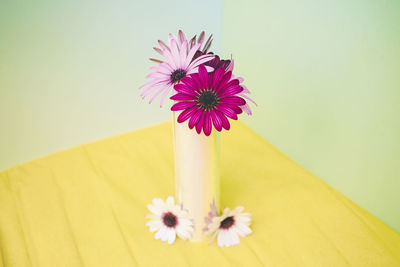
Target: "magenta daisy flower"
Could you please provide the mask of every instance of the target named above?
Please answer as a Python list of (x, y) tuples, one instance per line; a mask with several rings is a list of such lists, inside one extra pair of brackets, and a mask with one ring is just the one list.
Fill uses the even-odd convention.
[[(161, 97), (160, 106), (162, 106), (166, 97), (175, 85), (180, 83), (181, 79), (190, 74), (198, 72), (198, 66), (212, 59), (215, 56), (209, 54), (203, 55), (193, 60), (193, 58), (196, 52), (202, 45), (202, 43), (196, 43), (190, 48), (187, 40), (178, 41), (174, 38), (170, 38), (170, 46), (166, 46), (161, 40), (159, 42), (163, 49), (155, 49), (164, 57), (164, 61), (160, 61), (157, 65), (150, 67), (154, 71), (145, 77), (151, 79), (138, 88), (145, 88), (141, 95), (143, 99), (151, 95), (150, 104), (158, 95), (162, 94)], [(208, 71), (214, 69), (211, 67), (207, 66)]]
[(203, 64), (199, 66), (199, 72), (191, 75), (182, 79), (180, 84), (175, 85), (174, 88), (178, 93), (171, 97), (172, 100), (179, 101), (171, 107), (171, 111), (178, 111), (183, 110), (177, 118), (179, 124), (189, 119), (189, 129), (196, 127), (196, 131), (200, 134), (202, 129), (206, 136), (210, 136), (212, 129), (212, 124), (218, 132), (223, 128), (229, 131), (230, 127), (229, 119), (237, 120), (237, 115), (243, 111), (240, 107), (246, 104), (246, 100), (236, 95), (243, 91), (238, 79), (231, 79), (232, 75), (231, 71), (227, 72), (224, 68), (220, 68), (211, 73), (207, 72), (206, 68)]
[[(221, 59), (218, 55), (214, 55), (216, 56), (211, 60), (203, 64), (207, 66), (217, 69), (221, 67), (225, 69), (227, 71), (233, 71), (234, 67), (234, 61), (233, 59), (229, 60), (225, 60)], [(256, 106), (257, 106), (257, 104), (253, 99), (249, 97), (250, 93), (250, 92), (244, 84), (243, 85), (244, 79), (241, 77), (236, 77), (232, 75), (231, 79), (238, 79), (240, 83), (240, 87), (241, 85), (243, 87), (243, 91), (239, 94), (237, 95), (251, 102)], [(247, 114), (252, 116), (252, 112), (250, 107), (248, 103), (244, 104), (246, 105), (241, 106), (241, 109)], [(206, 54), (206, 53), (201, 51), (197, 51), (194, 57), (195, 58), (199, 57)], [(207, 53), (210, 54), (214, 54), (211, 52)]]

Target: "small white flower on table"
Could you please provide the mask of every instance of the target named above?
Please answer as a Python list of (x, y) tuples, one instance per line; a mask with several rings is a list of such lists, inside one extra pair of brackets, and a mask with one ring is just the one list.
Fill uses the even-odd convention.
[(161, 198), (153, 198), (153, 205), (149, 204), (148, 208), (153, 214), (145, 216), (150, 219), (151, 219), (146, 225), (150, 227), (150, 232), (156, 232), (155, 237), (156, 240), (159, 239), (162, 241), (168, 241), (169, 244), (172, 244), (175, 240), (177, 234), (181, 239), (185, 240), (190, 238), (192, 234), (193, 230), (193, 224), (192, 220), (188, 216), (188, 212), (181, 206), (174, 204), (174, 200), (172, 196), (169, 196), (164, 204), (164, 202)]
[(249, 227), (251, 222), (250, 213), (241, 213), (245, 209), (241, 206), (231, 211), (229, 208), (225, 208), (223, 214), (220, 216), (217, 215), (212, 218), (211, 221), (204, 230), (204, 233), (208, 235), (213, 234), (210, 244), (217, 237), (219, 247), (227, 246), (228, 247), (240, 244), (239, 236), (244, 237), (253, 232)]

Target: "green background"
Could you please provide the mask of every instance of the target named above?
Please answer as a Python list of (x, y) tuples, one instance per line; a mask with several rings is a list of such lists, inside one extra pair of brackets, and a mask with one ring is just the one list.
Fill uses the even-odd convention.
[(236, 60), (235, 69), (237, 74), (246, 78), (246, 84), (259, 104), (251, 118), (244, 118), (245, 122), (290, 157), (400, 232), (400, 41), (400, 1), (323, 1), (309, 0), (301, 1), (289, 0), (273, 1), (249, 0), (244, 6), (242, 1), (225, 1), (223, 21), (223, 51), (225, 56), (232, 54)]
[[(50, 1), (1, 1), (0, 9), (0, 169), (4, 169), (31, 159), (79, 144), (153, 124), (171, 118), (167, 107), (160, 109), (156, 103), (150, 105), (140, 99), (137, 87), (144, 82), (150, 64), (146, 58), (156, 56), (152, 49), (158, 38), (166, 40), (168, 33), (182, 29), (191, 36), (204, 29), (215, 36), (214, 51), (228, 58), (232, 54), (235, 60), (235, 74), (245, 78), (246, 84), (259, 104), (252, 117), (242, 116), (245, 122), (290, 157), (400, 232), (400, 118), (400, 2), (395, 0), (381, 1), (256, 1), (122, 1)], [(251, 177), (246, 177), (245, 182), (251, 182)]]

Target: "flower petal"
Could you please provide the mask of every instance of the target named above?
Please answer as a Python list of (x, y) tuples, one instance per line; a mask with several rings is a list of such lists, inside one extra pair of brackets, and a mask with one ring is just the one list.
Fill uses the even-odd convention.
[(203, 64), (199, 66), (199, 76), (201, 83), (201, 85), (204, 87), (202, 88), (206, 88), (208, 84), (207, 81), (208, 77), (208, 73), (206, 69)]
[(217, 109), (220, 111), (226, 116), (234, 120), (237, 120), (238, 118), (236, 112), (229, 107), (229, 105), (227, 105), (220, 103), (219, 105), (218, 103)]
[(167, 233), (168, 237), (168, 244), (170, 244), (170, 245), (174, 243), (176, 236), (176, 234), (174, 230), (170, 229), (168, 229), (168, 235)]
[(227, 232), (226, 230), (219, 230), (218, 234), (218, 238), (217, 239), (219, 247), (227, 246), (229, 243), (228, 239)]
[(194, 74), (192, 74), (191, 77), (196, 85), (196, 86), (192, 88), (195, 88), (195, 91), (200, 91), (200, 90), (205, 88), (200, 79), (200, 77), (198, 73)]
[(156, 233), (155, 238), (156, 240), (161, 239), (161, 241), (166, 234), (166, 227), (163, 227)]
[(168, 65), (170, 65), (173, 70), (179, 69), (178, 68), (178, 66), (177, 66), (172, 53), (170, 50), (163, 50), (163, 55), (166, 60)]
[(185, 84), (188, 88), (192, 89), (198, 87), (192, 76), (192, 75), (188, 76), (187, 76), (181, 79), (181, 83)]
[(171, 100), (182, 101), (188, 101), (195, 100), (196, 98), (195, 96), (191, 95), (189, 95), (181, 93), (178, 93), (170, 97)]
[(213, 59), (215, 57), (212, 55), (205, 55), (201, 56), (197, 58), (192, 62), (190, 64), (188, 67), (188, 69), (189, 69), (199, 66), (201, 64), (203, 64)]
[(196, 125), (196, 130), (199, 135), (201, 132), (202, 127), (203, 129), (203, 125), (205, 114), (204, 110), (201, 115), (197, 124)]
[(219, 86), (218, 93), (222, 94), (225, 90), (233, 86), (235, 86), (239, 85), (239, 81), (236, 79), (232, 79), (234, 80), (230, 80), (229, 82), (222, 86), (222, 85)]
[(222, 122), (220, 118), (216, 113), (215, 110), (211, 110), (210, 113), (210, 117), (211, 115), (212, 121), (214, 126), (217, 131), (221, 131), (222, 129)]
[(175, 103), (171, 108), (171, 111), (177, 111), (187, 109), (195, 105), (195, 103), (193, 102), (177, 102), (179, 103)]
[(200, 44), (202, 44), (204, 40), (205, 34), (205, 33), (206, 32), (202, 31), (199, 36), (197, 42)]
[(252, 112), (250, 107), (246, 102), (246, 105), (239, 107), (248, 115), (252, 115)]
[(227, 103), (229, 104), (241, 106), (246, 104), (246, 102), (243, 98), (236, 96), (232, 96), (228, 97), (225, 97), (220, 99), (220, 102), (223, 103)]
[(205, 111), (204, 118), (203, 127), (203, 131), (206, 136), (209, 136), (211, 134), (212, 128), (210, 113), (210, 111)]
[(168, 46), (161, 40), (158, 40), (158, 42), (160, 46), (163, 50), (170, 50)]
[(178, 33), (179, 40), (182, 44), (184, 41), (187, 41), (186, 37), (183, 31), (181, 30), (179, 30)]
[(231, 71), (232, 72), (234, 68), (234, 61), (232, 58), (231, 61), (227, 68), (226, 69), (227, 71)]
[(236, 231), (234, 230), (236, 229), (233, 229), (229, 231), (229, 232), (231, 243), (230, 245), (232, 246), (237, 245), (240, 243), (239, 237)]
[(198, 49), (201, 45), (199, 44), (194, 45), (189, 51), (186, 59), (186, 60), (184, 64), (185, 66), (189, 66), (191, 61), (192, 61), (193, 57)]
[(166, 97), (168, 95), (172, 88), (172, 85), (170, 85), (169, 87), (168, 85), (168, 90), (167, 88), (161, 97), (160, 103), (160, 107), (162, 107)]
[(174, 85), (174, 89), (178, 92), (189, 95), (195, 95), (195, 94), (194, 90), (190, 88), (186, 85), (181, 83)]
[(218, 86), (218, 85), (221, 81), (221, 79), (225, 73), (224, 69), (222, 68), (218, 68), (214, 73), (212, 88), (216, 89)]
[[(187, 120), (196, 112), (198, 108), (197, 106), (194, 106), (181, 112), (177, 119), (177, 122), (180, 123), (181, 123)], [(184, 103), (191, 103), (192, 105), (196, 105), (192, 102), (181, 102)]]
[(242, 87), (238, 85), (234, 85), (234, 86), (227, 87), (223, 92), (222, 89), (219, 93), (219, 97), (221, 98), (229, 96), (233, 96), (243, 91), (243, 89)]
[(223, 86), (227, 84), (230, 80), (232, 76), (232, 72), (226, 72), (222, 78), (221, 79), (220, 84), (219, 82), (219, 87), (218, 91), (223, 88)]
[(180, 48), (179, 56), (180, 60), (180, 64), (179, 67), (183, 69), (185, 69), (187, 65), (185, 65), (185, 63), (187, 55), (187, 45), (188, 47), (187, 41), (183, 41), (183, 42)]
[(202, 115), (203, 111), (202, 109), (198, 109), (192, 116), (189, 121), (189, 128), (192, 129), (193, 129), (195, 125), (199, 122), (200, 118)]
[(169, 196), (166, 201), (166, 204), (173, 206), (174, 206), (174, 198), (171, 196)]
[(229, 121), (226, 117), (222, 112), (218, 110), (214, 110), (217, 116), (219, 116), (220, 119), (222, 123), (222, 127), (227, 130), (229, 130), (230, 129), (230, 125)]

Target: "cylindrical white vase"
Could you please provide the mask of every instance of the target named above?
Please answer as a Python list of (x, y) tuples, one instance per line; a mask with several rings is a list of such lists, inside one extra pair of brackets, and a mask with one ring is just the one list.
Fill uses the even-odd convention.
[(206, 136), (202, 131), (199, 135), (195, 129), (189, 129), (187, 122), (183, 123), (178, 123), (176, 119), (180, 112), (173, 112), (173, 125), (174, 141), (175, 163), (175, 178), (177, 199), (189, 213), (194, 221), (194, 232), (191, 241), (199, 242), (203, 240), (203, 229), (205, 226), (205, 218), (210, 210), (211, 204), (214, 203), (219, 211), (220, 170), (219, 161), (219, 151), (220, 146), (219, 133), (213, 130), (210, 136)]

